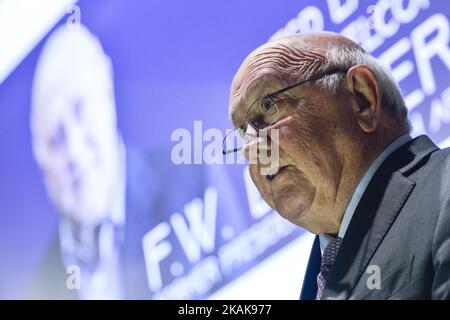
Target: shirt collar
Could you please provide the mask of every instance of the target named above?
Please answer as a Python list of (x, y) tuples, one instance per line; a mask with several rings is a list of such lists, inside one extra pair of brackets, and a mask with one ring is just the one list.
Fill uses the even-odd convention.
[[(377, 170), (387, 157), (393, 152), (412, 139), (409, 134), (404, 134), (395, 140), (387, 147), (384, 150), (369, 167), (361, 179), (354, 192), (346, 208), (339, 230), (338, 237), (344, 238), (349, 225), (358, 204), (359, 204), (360, 200), (373, 176)], [(321, 251), (323, 252), (326, 246), (332, 238), (330, 235), (324, 234), (320, 234), (319, 236)]]

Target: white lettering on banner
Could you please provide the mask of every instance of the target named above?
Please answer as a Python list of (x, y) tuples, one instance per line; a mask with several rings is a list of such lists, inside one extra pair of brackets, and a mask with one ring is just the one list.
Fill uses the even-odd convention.
[(319, 32), (324, 30), (324, 20), (323, 16), (321, 12), (317, 7), (313, 6), (308, 6), (299, 12), (296, 18), (291, 19), (284, 28), (282, 28), (275, 33), (270, 39), (271, 40), (276, 39), (299, 32), (302, 33)]
[[(431, 59), (437, 55), (447, 67), (450, 71), (450, 40), (449, 23), (446, 17), (442, 14), (435, 14), (413, 30), (411, 35), (414, 52), (417, 60), (417, 65), (423, 90), (429, 95), (433, 94), (436, 89), (431, 63)], [(426, 42), (427, 37), (437, 32), (434, 38)]]
[(450, 87), (442, 92), (441, 99), (433, 99), (431, 103), (430, 116), (430, 122), (429, 126), (431, 132), (438, 132), (441, 128), (442, 124), (450, 124)]
[(232, 274), (264, 254), (271, 248), (297, 230), (296, 226), (281, 218), (273, 210), (268, 214), (219, 248), (216, 255), (208, 255), (196, 263), (189, 272), (174, 278), (168, 285), (162, 285), (161, 273), (159, 264), (171, 249), (166, 240), (170, 227), (167, 223), (162, 223), (146, 234), (143, 241), (144, 245), (145, 260), (150, 289), (154, 292), (153, 299), (192, 299), (206, 294), (225, 277)]
[(408, 76), (413, 73), (414, 69), (414, 65), (412, 61), (408, 60), (404, 60), (395, 67), (393, 67), (394, 63), (402, 56), (406, 54), (411, 48), (411, 42), (408, 37), (404, 37), (381, 54), (380, 53), (379, 59), (383, 64), (391, 70), (393, 76), (397, 82), (400, 82)]
[(222, 275), (220, 271), (219, 260), (214, 256), (209, 256), (195, 265), (189, 273), (182, 277), (176, 278), (169, 284), (159, 291), (153, 296), (153, 299), (165, 300), (170, 299), (185, 300), (194, 298), (205, 294), (210, 291), (212, 287), (222, 280)]
[(305, 33), (312, 32), (316, 32), (324, 30), (324, 20), (323, 16), (321, 12), (318, 8), (313, 6), (309, 6), (304, 9), (300, 13), (297, 18), (298, 30)]
[(271, 247), (298, 229), (295, 225), (279, 217), (278, 213), (272, 211), (258, 222), (254, 224), (249, 228), (245, 230), (238, 236), (230, 242), (226, 244), (219, 249), (218, 255), (222, 272), (225, 275), (229, 275), (238, 270), (245, 264), (256, 259)]
[(400, 27), (400, 24), (393, 16), (387, 23), (385, 18), (389, 9), (390, 9), (390, 5), (391, 1), (389, 0), (380, 0), (375, 7), (373, 14), (373, 26), (379, 35), (385, 38), (389, 38), (396, 34)]
[(203, 157), (205, 164), (215, 164), (218, 158), (223, 157), (220, 149), (223, 138), (223, 134), (219, 129), (209, 128), (203, 135), (203, 141), (211, 143), (207, 144), (203, 151)]
[(327, 2), (328, 4), (330, 16), (331, 20), (336, 24), (342, 23), (344, 20), (348, 18), (351, 14), (355, 12), (358, 6), (358, 0), (345, 0), (343, 4), (341, 0), (328, 0)]
[(218, 193), (214, 187), (207, 187), (204, 193), (204, 199), (196, 198), (184, 206), (184, 214), (186, 219), (179, 213), (173, 213), (170, 217), (170, 224), (166, 222), (162, 222), (145, 234), (142, 240), (148, 283), (150, 290), (154, 292), (160, 290), (162, 286), (162, 278), (160, 266), (161, 261), (167, 257), (172, 252), (172, 244), (167, 240), (173, 228), (173, 230), (186, 256), (191, 263), (195, 263), (199, 261), (201, 257), (202, 251), (207, 254), (211, 253), (215, 248), (216, 222)]
[(145, 235), (142, 240), (145, 264), (146, 265), (147, 277), (149, 288), (153, 291), (159, 290), (162, 285), (162, 281), (160, 269), (160, 262), (169, 255), (172, 249), (171, 243), (165, 239), (170, 234), (170, 225), (164, 222), (159, 224)]
[(217, 190), (213, 187), (208, 187), (204, 193), (204, 202), (201, 198), (196, 198), (184, 206), (184, 211), (188, 224), (181, 214), (175, 213), (171, 215), (170, 220), (176, 235), (190, 263), (196, 263), (201, 259), (202, 250), (207, 254), (213, 251), (215, 246), (216, 223), (217, 209)]
[[(408, 1), (406, 7), (403, 7), (403, 1), (381, 0), (375, 5), (370, 5), (368, 8), (367, 13), (371, 14), (369, 17), (369, 26), (374, 28), (380, 35), (386, 38), (391, 37), (397, 33), (400, 27), (400, 24), (405, 24), (411, 22), (419, 13), (420, 9), (425, 9), (429, 7), (429, 0), (412, 0)], [(390, 20), (386, 22), (386, 18), (389, 11), (392, 15)]]
[(403, 0), (399, 1), (393, 1), (389, 1), (392, 9), (392, 14), (395, 19), (401, 23), (405, 24), (412, 22), (416, 18), (419, 13), (421, 9), (427, 9), (430, 5), (430, 0), (411, 0), (407, 1), (407, 5), (403, 8)]
[(357, 19), (351, 22), (345, 27), (341, 30), (341, 34), (351, 39), (360, 44), (367, 52), (372, 52), (376, 49), (383, 44), (385, 38), (376, 32), (372, 32), (369, 23), (370, 19), (364, 16), (359, 16)]
[[(412, 46), (411, 41), (408, 37), (404, 37), (394, 44), (379, 56), (379, 60), (387, 67), (390, 69), (395, 80), (399, 83), (409, 76), (413, 74), (414, 68), (414, 63), (410, 60), (406, 60), (402, 61), (395, 67), (392, 66), (397, 62), (398, 59), (406, 54), (410, 51)], [(411, 92), (405, 95), (404, 99), (406, 105), (410, 111), (414, 109), (417, 106), (425, 99), (425, 95), (421, 89), (416, 89)]]
[(200, 121), (194, 121), (194, 164), (201, 164), (202, 162), (202, 152), (199, 150), (202, 150), (203, 144), (203, 140), (195, 137), (202, 137), (202, 122)]
[(369, 18), (364, 16), (359, 16), (357, 19), (351, 22), (345, 27), (341, 30), (341, 34), (351, 39), (360, 44), (366, 51), (371, 52), (375, 50), (383, 44), (385, 40), (379, 33), (373, 31), (369, 25)]
[(180, 165), (181, 164), (191, 164), (191, 134), (188, 129), (182, 128), (178, 128), (172, 132), (171, 137), (171, 141), (173, 142), (175, 141), (179, 143), (172, 147), (171, 154), (171, 158), (174, 164)]
[(367, 21), (369, 29), (373, 29), (375, 28), (374, 15), (375, 15), (374, 12), (377, 7), (376, 5), (369, 5), (366, 10), (367, 16), (368, 16), (368, 20)]

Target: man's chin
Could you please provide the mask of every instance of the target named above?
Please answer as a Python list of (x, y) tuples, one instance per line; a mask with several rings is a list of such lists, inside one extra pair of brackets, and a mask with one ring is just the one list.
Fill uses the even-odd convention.
[(291, 199), (281, 199), (275, 201), (275, 210), (284, 218), (292, 222), (297, 224), (297, 222), (305, 213), (310, 206), (307, 205)]

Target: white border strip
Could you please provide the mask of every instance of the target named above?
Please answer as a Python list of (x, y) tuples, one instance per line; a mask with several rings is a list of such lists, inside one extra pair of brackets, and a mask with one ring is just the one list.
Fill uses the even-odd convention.
[(77, 2), (76, 0), (0, 0), (0, 85), (8, 76), (22, 61), (51, 29), (67, 12), (71, 5)]
[(287, 245), (280, 249), (265, 260), (261, 262), (247, 272), (213, 294), (207, 299), (214, 300), (297, 300), (299, 299), (304, 276), (315, 235), (306, 231), (300, 236)]

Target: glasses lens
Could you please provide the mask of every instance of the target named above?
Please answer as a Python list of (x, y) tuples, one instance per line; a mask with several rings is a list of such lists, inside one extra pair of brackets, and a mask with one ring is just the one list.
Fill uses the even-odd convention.
[(255, 103), (251, 106), (247, 113), (247, 121), (254, 129), (259, 130), (264, 129), (270, 126), (275, 123), (278, 118), (279, 109), (273, 98), (269, 97), (264, 97)]
[(271, 104), (269, 108), (266, 112), (265, 119), (265, 123), (266, 121), (267, 125), (266, 127), (270, 127), (272, 125), (277, 121), (279, 113), (279, 109), (277, 105), (273, 99), (271, 97)]
[[(236, 152), (242, 150), (246, 140), (258, 137), (258, 131), (270, 126), (277, 121), (279, 113), (279, 109), (274, 100), (270, 97), (266, 97), (255, 103), (250, 107), (247, 113), (247, 123), (257, 131), (255, 133), (250, 127), (247, 131), (253, 131), (245, 133), (243, 129), (235, 129), (228, 132), (223, 141), (223, 154), (228, 155)], [(249, 117), (257, 115), (255, 118), (251, 119)]]

